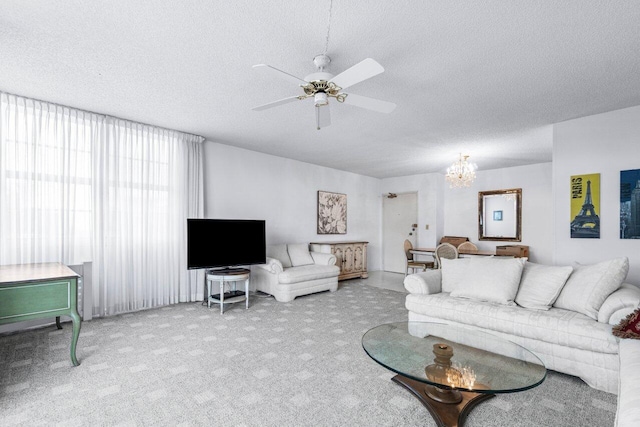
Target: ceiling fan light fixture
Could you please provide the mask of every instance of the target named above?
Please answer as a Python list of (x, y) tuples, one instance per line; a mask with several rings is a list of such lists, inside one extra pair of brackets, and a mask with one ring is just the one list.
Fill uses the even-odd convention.
[(316, 107), (324, 106), (328, 104), (328, 98), (326, 93), (322, 92), (319, 92), (314, 95), (314, 102)]

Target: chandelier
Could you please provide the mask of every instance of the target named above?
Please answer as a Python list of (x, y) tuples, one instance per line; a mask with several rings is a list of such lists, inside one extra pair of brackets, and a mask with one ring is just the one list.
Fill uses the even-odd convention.
[(475, 179), (475, 170), (477, 169), (476, 165), (467, 161), (469, 156), (460, 154), (459, 160), (451, 165), (447, 170), (445, 178), (449, 183), (451, 188), (456, 188), (469, 187)]

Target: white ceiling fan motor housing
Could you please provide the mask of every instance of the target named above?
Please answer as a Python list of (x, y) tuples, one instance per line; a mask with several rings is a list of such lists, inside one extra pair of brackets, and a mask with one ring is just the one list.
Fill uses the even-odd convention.
[(305, 81), (309, 82), (316, 81), (327, 81), (332, 80), (330, 79), (334, 77), (332, 74), (325, 72), (316, 72), (305, 77)]

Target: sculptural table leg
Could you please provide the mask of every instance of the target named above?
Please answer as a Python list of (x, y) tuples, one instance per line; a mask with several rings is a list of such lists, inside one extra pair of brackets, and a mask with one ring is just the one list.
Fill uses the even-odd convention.
[[(436, 423), (440, 427), (462, 427), (466, 418), (475, 405), (494, 396), (493, 394), (466, 392), (460, 391), (450, 394), (445, 391), (436, 388), (400, 375), (396, 375), (391, 380), (409, 390), (428, 409)], [(436, 396), (443, 395), (439, 402), (428, 395)], [(445, 403), (448, 394), (455, 403)], [(459, 392), (460, 400), (456, 402), (456, 397)]]
[(70, 351), (71, 357), (72, 362), (74, 366), (78, 366), (79, 363), (76, 357), (76, 348), (81, 326), (81, 320), (79, 314), (76, 312), (72, 312), (68, 315), (71, 317), (73, 326), (72, 331), (72, 339)]

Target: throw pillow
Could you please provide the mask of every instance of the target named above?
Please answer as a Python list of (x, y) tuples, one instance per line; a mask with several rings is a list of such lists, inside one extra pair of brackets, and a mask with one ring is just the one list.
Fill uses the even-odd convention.
[(469, 258), (447, 259), (444, 258), (440, 259), (441, 267), (441, 286), (442, 292), (451, 292), (459, 286), (464, 281), (470, 260)]
[(518, 291), (518, 287), (520, 282), (525, 260), (524, 258), (486, 257), (481, 258), (472, 258), (463, 281), (456, 289), (451, 292), (451, 296), (466, 298), (482, 301), (493, 302), (506, 305), (515, 305), (514, 300)]
[(302, 243), (304, 244), (288, 244), (288, 253), (291, 260), (291, 263), (293, 267), (314, 264), (313, 259), (309, 252), (308, 244)]
[(558, 297), (562, 289), (573, 270), (572, 266), (555, 266), (538, 264), (530, 262), (526, 262), (524, 267), (518, 292), (515, 301), (518, 305), (526, 308), (542, 310), (549, 310)]
[(279, 260), (284, 268), (292, 267), (291, 261), (289, 255), (287, 251), (287, 244), (280, 244), (278, 245), (267, 245), (266, 256), (272, 258)]
[(574, 269), (553, 306), (559, 308), (579, 312), (597, 320), (599, 310), (608, 296), (619, 288), (627, 276), (629, 265), (628, 257), (622, 257), (588, 265), (576, 265)]
[(629, 314), (626, 318), (621, 321), (619, 325), (615, 326), (612, 330), (613, 335), (617, 336), (621, 338), (627, 338), (640, 339), (640, 307), (633, 312)]

